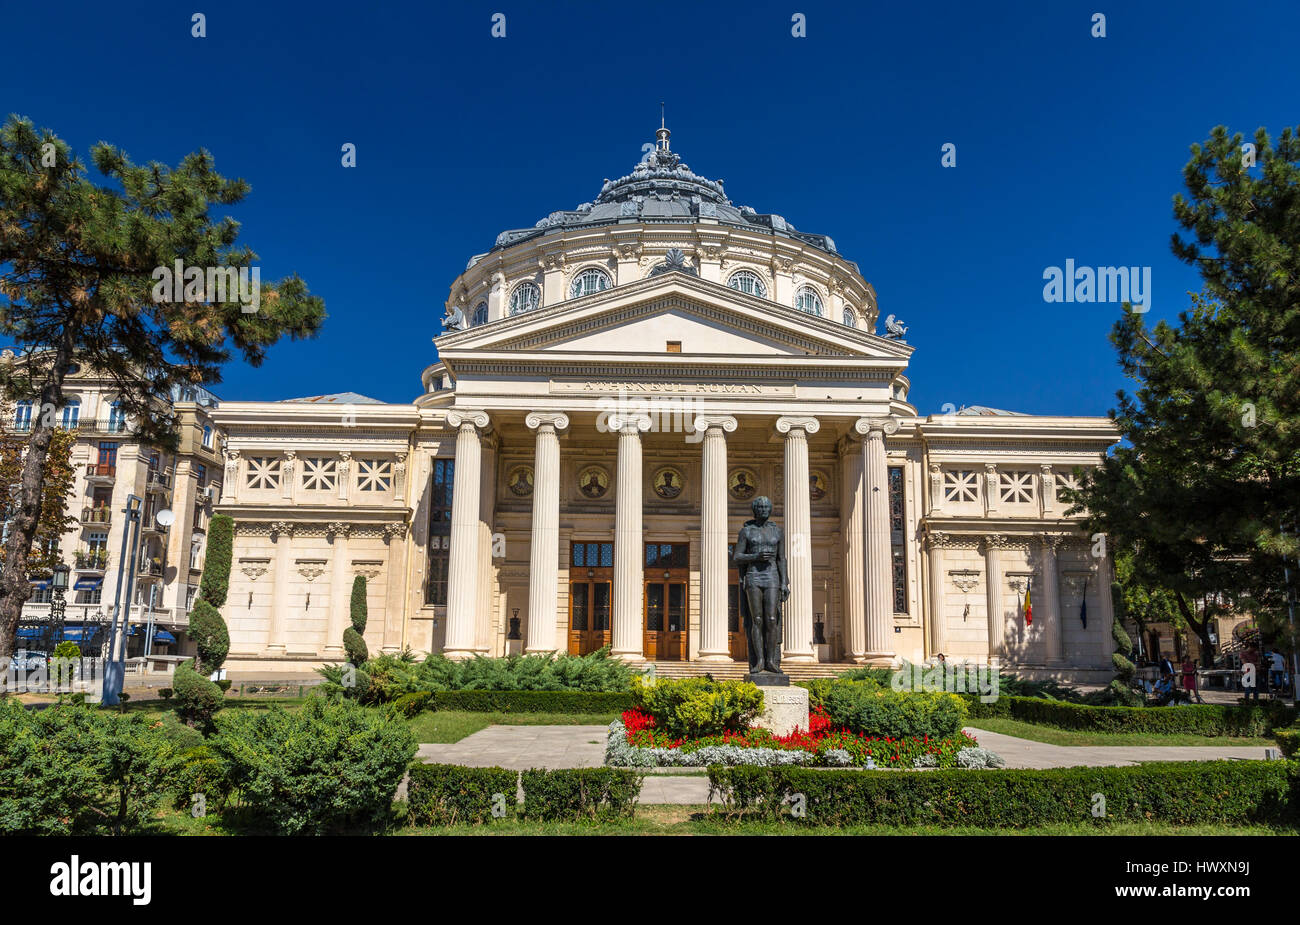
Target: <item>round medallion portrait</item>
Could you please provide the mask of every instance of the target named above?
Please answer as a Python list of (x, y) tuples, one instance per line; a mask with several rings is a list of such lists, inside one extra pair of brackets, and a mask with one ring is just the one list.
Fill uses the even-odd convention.
[(822, 472), (814, 469), (810, 474), (810, 496), (812, 501), (819, 501), (827, 496), (829, 483), (826, 475)]
[(578, 489), (583, 497), (594, 500), (602, 498), (608, 492), (609, 480), (609, 474), (601, 466), (589, 466), (580, 470), (578, 478)]
[(676, 499), (681, 493), (684, 487), (684, 476), (679, 469), (672, 467), (665, 467), (656, 471), (653, 480), (653, 490), (658, 497), (667, 500)]
[(516, 497), (528, 497), (532, 495), (534, 487), (534, 473), (531, 466), (521, 465), (512, 468), (507, 475), (506, 484), (509, 491)]
[(756, 496), (758, 491), (757, 477), (753, 469), (739, 468), (732, 471), (728, 480), (728, 492), (732, 499), (739, 501), (750, 501)]

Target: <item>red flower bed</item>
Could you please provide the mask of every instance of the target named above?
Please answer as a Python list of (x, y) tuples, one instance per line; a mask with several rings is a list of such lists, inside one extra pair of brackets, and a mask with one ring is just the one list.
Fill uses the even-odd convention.
[(727, 745), (745, 748), (767, 748), (785, 750), (803, 750), (819, 757), (832, 750), (847, 751), (855, 764), (866, 764), (869, 758), (875, 765), (913, 767), (915, 759), (933, 754), (936, 766), (952, 766), (960, 749), (977, 745), (975, 738), (963, 732), (951, 738), (939, 740), (927, 736), (901, 739), (869, 736), (834, 727), (823, 707), (816, 707), (810, 713), (808, 730), (797, 729), (786, 736), (776, 736), (767, 730), (758, 728), (687, 740), (670, 738), (655, 726), (653, 717), (636, 708), (623, 713), (627, 744), (637, 747), (679, 748), (689, 751), (711, 745)]

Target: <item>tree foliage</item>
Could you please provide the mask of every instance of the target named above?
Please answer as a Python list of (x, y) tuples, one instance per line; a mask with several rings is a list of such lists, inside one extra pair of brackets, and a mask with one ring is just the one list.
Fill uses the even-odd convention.
[[(0, 129), (0, 333), (12, 341), (21, 361), (0, 367), (0, 390), (8, 399), (29, 398), (42, 410), (62, 407), (65, 380), (74, 363), (110, 380), (138, 441), (166, 447), (176, 443), (176, 422), (167, 404), (172, 388), (220, 382), (220, 367), (237, 351), (249, 364), (260, 365), (268, 347), (284, 337), (313, 336), (324, 317), (324, 305), (297, 276), (260, 284), (255, 299), (231, 298), (216, 287), (227, 271), (248, 270), (250, 290), (257, 254), (238, 242), (239, 225), (231, 216), (211, 214), (238, 204), (248, 192), (248, 183), (219, 176), (207, 150), (188, 154), (175, 168), (162, 163), (134, 164), (121, 150), (102, 142), (91, 149), (91, 162), (108, 183), (96, 183), (64, 140), (14, 115)], [(45, 463), (55, 430), (53, 414), (36, 414), (17, 492), (0, 583), (0, 657), (11, 653), (22, 606), (28, 595), (27, 564), (42, 505)], [(184, 284), (159, 294), (160, 270), (172, 271), (180, 260)]]
[[(42, 476), (45, 488), (35, 529), (28, 553), (27, 568), (30, 575), (47, 575), (61, 559), (60, 543), (64, 534), (76, 524), (78, 518), (67, 509), (75, 487), (75, 473), (70, 456), (76, 439), (71, 432), (59, 429), (52, 434)], [(15, 510), (19, 500), (17, 496), (29, 441), (29, 434), (12, 426), (14, 417), (12, 405), (0, 401), (0, 503), (7, 514)], [(4, 563), (8, 544), (0, 548), (0, 563)]]
[(1255, 166), (1251, 166), (1241, 137), (1219, 126), (1204, 144), (1194, 145), (1184, 173), (1185, 193), (1174, 197), (1174, 216), (1185, 232), (1172, 235), (1173, 253), (1198, 270), (1204, 286), (1173, 325), (1163, 320), (1151, 325), (1128, 305), (1111, 333), (1123, 372), (1138, 384), (1135, 394), (1120, 393), (1112, 415), (1125, 441), (1068, 496), (1086, 513), (1088, 530), (1105, 533), (1113, 547), (1132, 552), (1132, 574), (1124, 588), (1166, 589), (1184, 622), (1200, 636), (1204, 660), (1212, 656), (1209, 632), (1212, 617), (1231, 605), (1250, 607), (1263, 621), (1280, 616), (1284, 594), (1283, 557), (1296, 557), (1295, 518), (1300, 506), (1300, 142), (1290, 127), (1274, 143), (1262, 128), (1253, 139)]

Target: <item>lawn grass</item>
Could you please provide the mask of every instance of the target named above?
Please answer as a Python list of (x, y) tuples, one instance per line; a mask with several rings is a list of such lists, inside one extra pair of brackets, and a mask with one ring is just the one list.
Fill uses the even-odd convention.
[(981, 717), (967, 727), (975, 729), (978, 740), (978, 729), (1048, 744), (1066, 746), (1222, 746), (1267, 747), (1277, 744), (1272, 737), (1233, 737), (1225, 736), (1211, 737), (1185, 733), (1169, 734), (1143, 733), (1110, 733), (1068, 730), (1002, 717)]
[(457, 711), (422, 712), (408, 721), (419, 743), (454, 743), (491, 725), (606, 725), (618, 718), (618, 714), (497, 713), (488, 713)]

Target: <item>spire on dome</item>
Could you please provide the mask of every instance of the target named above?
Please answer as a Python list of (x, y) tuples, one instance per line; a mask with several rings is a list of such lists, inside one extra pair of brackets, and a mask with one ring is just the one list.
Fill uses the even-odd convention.
[(670, 152), (669, 140), (671, 133), (666, 127), (664, 113), (665, 105), (661, 100), (661, 125), (656, 133), (658, 150), (664, 152)]

